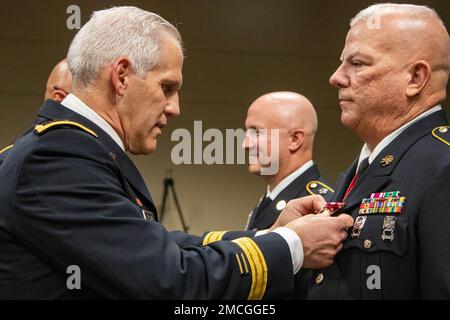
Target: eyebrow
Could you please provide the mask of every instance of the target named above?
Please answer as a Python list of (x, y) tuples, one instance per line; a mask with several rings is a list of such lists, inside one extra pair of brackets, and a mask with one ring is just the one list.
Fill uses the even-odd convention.
[[(357, 56), (362, 57), (364, 59), (372, 59), (372, 57), (367, 54), (363, 53), (359, 51), (355, 51), (357, 52), (352, 53), (347, 56), (347, 60), (351, 59)], [(343, 61), (343, 55), (341, 55), (340, 60), (341, 61)]]
[(251, 130), (257, 131), (265, 128), (260, 127), (262, 128), (260, 128), (255, 125), (251, 126), (247, 128), (246, 127), (246, 131)]
[(162, 81), (162, 84), (171, 86), (175, 86), (175, 85), (177, 86), (177, 90), (180, 90), (182, 86), (183, 82), (182, 80), (180, 81), (172, 79), (167, 79)]

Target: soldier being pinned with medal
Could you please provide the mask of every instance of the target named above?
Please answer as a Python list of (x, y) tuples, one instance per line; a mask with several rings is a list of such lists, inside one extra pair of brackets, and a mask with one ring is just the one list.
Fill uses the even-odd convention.
[[(308, 295), (308, 299), (450, 299), (450, 138), (448, 122), (441, 103), (445, 98), (450, 69), (450, 38), (445, 26), (434, 10), (424, 6), (391, 4), (377, 4), (365, 9), (352, 19), (341, 58), (342, 63), (330, 79), (330, 83), (338, 88), (342, 123), (356, 133), (365, 143), (359, 156), (345, 172), (332, 201), (345, 202), (343, 208), (333, 212), (352, 214), (354, 224), (335, 261), (330, 267), (314, 272)], [(373, 267), (380, 271), (380, 286), (367, 286)], [(380, 23), (379, 28), (372, 28), (370, 22), (375, 16)]]

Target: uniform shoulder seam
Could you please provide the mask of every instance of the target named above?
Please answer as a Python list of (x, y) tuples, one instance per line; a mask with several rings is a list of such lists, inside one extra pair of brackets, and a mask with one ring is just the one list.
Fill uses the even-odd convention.
[(35, 126), (34, 131), (38, 136), (40, 136), (52, 130), (57, 129), (61, 129), (69, 127), (70, 128), (74, 128), (85, 132), (93, 136), (93, 137), (98, 138), (98, 136), (94, 131), (83, 125), (79, 123), (73, 121), (65, 120), (60, 120), (56, 121), (52, 121), (44, 124), (40, 124)]

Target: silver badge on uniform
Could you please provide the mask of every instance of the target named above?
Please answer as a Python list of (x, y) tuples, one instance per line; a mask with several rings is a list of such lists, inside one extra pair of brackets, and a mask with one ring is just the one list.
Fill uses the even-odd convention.
[(392, 216), (385, 216), (383, 222), (382, 230), (382, 234), (381, 236), (382, 240), (388, 240), (393, 241), (394, 239), (394, 233), (396, 221), (396, 217)]
[(367, 216), (358, 216), (355, 221), (351, 232), (351, 237), (354, 238), (359, 238), (361, 231), (364, 226)]
[(145, 219), (148, 221), (154, 221), (155, 219), (155, 217), (153, 213), (144, 209), (142, 209), (142, 214), (143, 214)]

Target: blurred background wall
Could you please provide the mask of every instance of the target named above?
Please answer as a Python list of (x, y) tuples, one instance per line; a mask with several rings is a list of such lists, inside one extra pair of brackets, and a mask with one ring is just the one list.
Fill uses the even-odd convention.
[[(245, 165), (173, 165), (170, 156), (171, 150), (178, 142), (170, 142), (170, 134), (177, 128), (185, 128), (193, 133), (194, 120), (203, 120), (203, 130), (216, 127), (224, 132), (226, 128), (243, 128), (247, 107), (255, 98), (264, 93), (277, 90), (290, 90), (299, 92), (310, 98), (317, 110), (319, 118), (319, 130), (315, 147), (315, 160), (328, 180), (334, 182), (339, 172), (349, 165), (360, 150), (362, 142), (340, 124), (340, 112), (337, 100), (337, 91), (328, 84), (328, 79), (338, 65), (350, 18), (374, 1), (346, 0), (144, 0), (138, 1), (22, 0), (12, 1), (0, 0), (0, 149), (11, 143), (27, 128), (43, 101), (45, 84), (52, 67), (66, 55), (69, 43), (77, 31), (66, 28), (67, 8), (73, 4), (80, 7), (82, 25), (86, 22), (93, 11), (117, 5), (133, 5), (160, 14), (178, 27), (183, 37), (186, 50), (183, 87), (181, 91), (181, 116), (169, 123), (159, 141), (157, 153), (147, 156), (132, 157), (146, 180), (157, 206), (161, 204), (165, 169), (172, 169), (176, 190), (191, 233), (199, 233), (205, 230), (240, 229), (244, 227), (248, 214), (265, 190), (265, 184), (263, 180), (248, 173)], [(449, 29), (450, 25), (450, 0), (419, 1), (411, 0), (397, 2), (423, 4), (435, 8)], [(181, 229), (173, 201), (169, 201), (164, 223), (170, 229)], [(447, 103), (444, 109), (450, 110)]]

